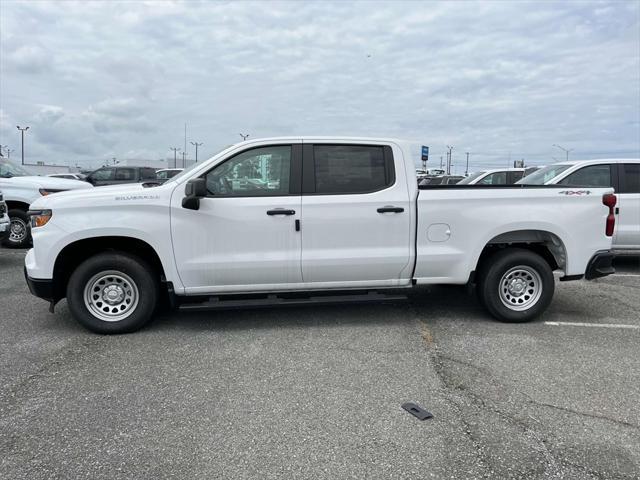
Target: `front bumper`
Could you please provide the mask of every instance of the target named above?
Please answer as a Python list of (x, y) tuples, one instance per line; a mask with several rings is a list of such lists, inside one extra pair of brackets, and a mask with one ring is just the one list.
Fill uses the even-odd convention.
[(28, 276), (26, 266), (24, 272), (25, 279), (32, 295), (39, 297), (48, 301), (54, 301), (54, 295), (53, 280), (49, 279), (33, 279)]
[(615, 269), (613, 266), (613, 260), (615, 257), (614, 253), (609, 250), (597, 252), (590, 260), (585, 273), (585, 280), (591, 280), (597, 278), (606, 276), (615, 273)]

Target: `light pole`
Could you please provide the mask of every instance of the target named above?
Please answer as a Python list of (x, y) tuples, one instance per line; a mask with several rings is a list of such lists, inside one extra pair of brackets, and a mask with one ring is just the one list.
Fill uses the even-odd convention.
[(566, 161), (570, 160), (569, 159), (569, 152), (573, 150), (574, 149), (567, 149), (557, 144), (553, 144), (552, 146), (556, 147), (564, 151), (566, 155)]
[(29, 126), (22, 128), (19, 126), (17, 126), (17, 129), (21, 131), (21, 136), (22, 154), (22, 158), (21, 162), (23, 166), (24, 164), (24, 133), (30, 128)]
[(195, 163), (197, 163), (198, 157), (198, 147), (204, 144), (201, 141), (200, 143), (196, 142), (190, 142), (191, 144), (195, 146)]
[(170, 147), (170, 151), (171, 149), (174, 153), (174, 168), (178, 167), (177, 166), (177, 152), (181, 150), (180, 149), (176, 147)]
[(186, 164), (186, 151), (183, 151), (182, 154), (182, 160), (183, 168), (185, 168)]
[(249, 136), (249, 134), (244, 134), (240, 133), (238, 134), (242, 137), (243, 141), (246, 141)]
[(466, 161), (465, 176), (469, 175), (468, 174), (469, 156), (470, 152), (466, 152)]
[(454, 147), (452, 146), (447, 145), (448, 150), (447, 167), (447, 175), (450, 175), (451, 166), (452, 162), (452, 151)]
[(9, 148), (8, 149), (8, 145), (6, 148), (7, 158), (10, 159), (10, 154), (16, 150), (13, 150)]

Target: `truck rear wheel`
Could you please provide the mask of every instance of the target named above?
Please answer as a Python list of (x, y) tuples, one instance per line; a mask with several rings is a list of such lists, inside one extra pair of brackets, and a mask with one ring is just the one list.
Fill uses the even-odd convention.
[(499, 252), (487, 259), (480, 273), (478, 285), (478, 293), (482, 304), (495, 318), (501, 321), (514, 323), (530, 321), (540, 315), (549, 305), (553, 296), (555, 286), (555, 282), (551, 268), (547, 262), (539, 255), (528, 250), (517, 248), (510, 248)]
[(97, 254), (80, 264), (72, 274), (67, 287), (67, 300), (71, 313), (78, 322), (93, 332), (105, 334), (113, 334), (133, 332), (143, 327), (152, 317), (158, 297), (158, 283), (153, 271), (143, 260), (132, 255), (114, 252)]

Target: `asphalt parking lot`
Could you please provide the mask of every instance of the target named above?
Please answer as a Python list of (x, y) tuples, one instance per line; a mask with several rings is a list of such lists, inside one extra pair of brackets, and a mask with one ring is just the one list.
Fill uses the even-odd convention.
[[(637, 256), (619, 260), (617, 275), (591, 282), (558, 283), (554, 302), (544, 317), (530, 324), (510, 325), (493, 322), (462, 288), (436, 287), (417, 291), (408, 302), (401, 303), (173, 314), (162, 317), (141, 332), (120, 336), (99, 336), (84, 331), (71, 319), (64, 301), (50, 315), (47, 303), (30, 296), (22, 276), (23, 251), (0, 250), (0, 479), (87, 478), (577, 478), (639, 478), (640, 470), (640, 268)], [(405, 401), (415, 401), (434, 414), (431, 420), (419, 421), (399, 407)]]

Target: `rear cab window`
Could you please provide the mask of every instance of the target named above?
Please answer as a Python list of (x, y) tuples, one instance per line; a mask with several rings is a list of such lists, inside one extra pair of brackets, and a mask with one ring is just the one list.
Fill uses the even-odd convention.
[(597, 164), (595, 165), (588, 165), (577, 170), (558, 182), (558, 184), (563, 185), (579, 187), (613, 187), (610, 164)]

